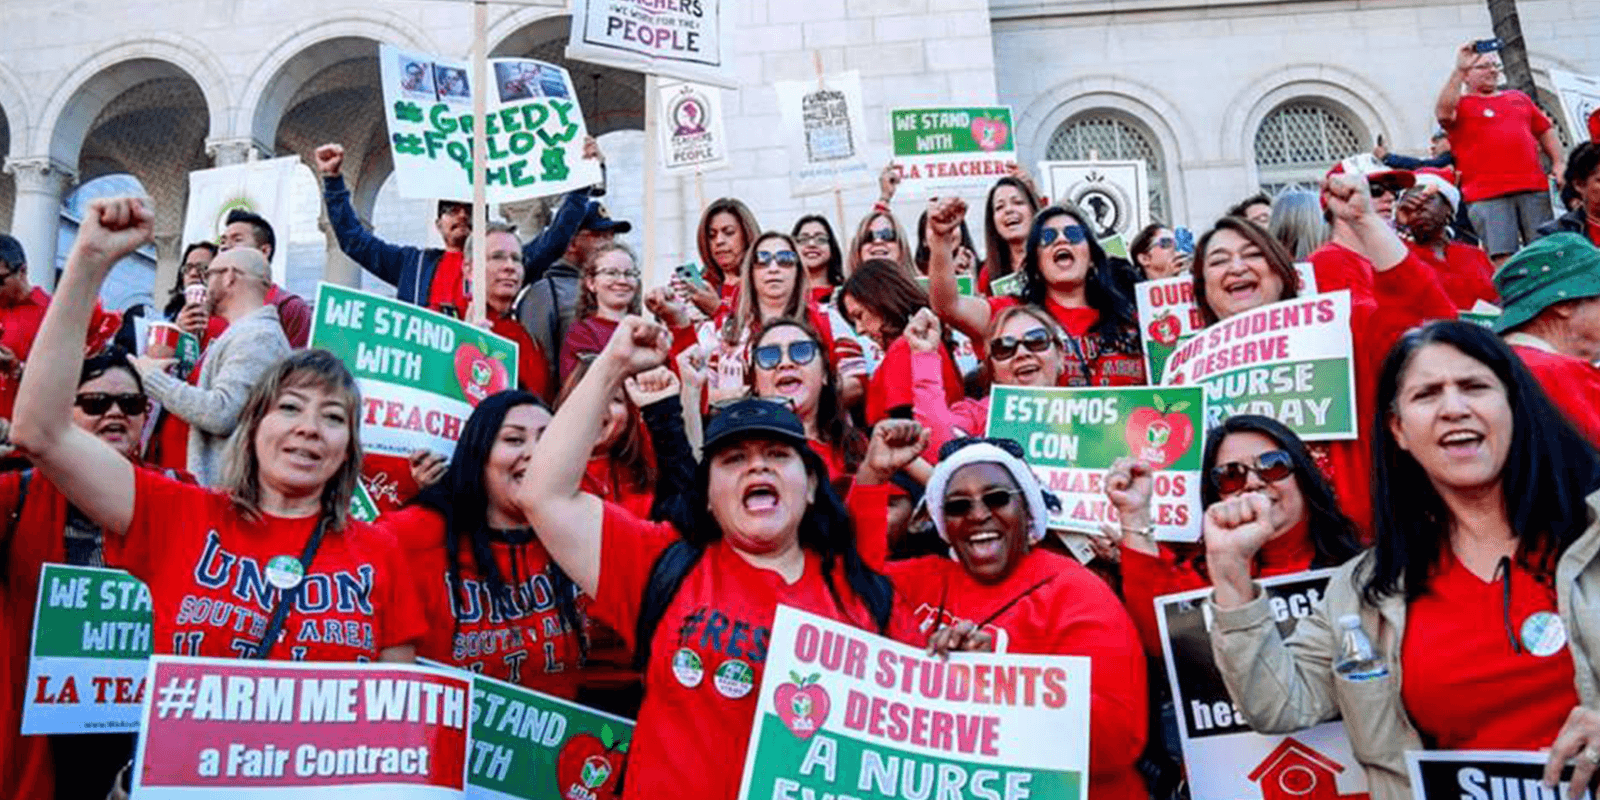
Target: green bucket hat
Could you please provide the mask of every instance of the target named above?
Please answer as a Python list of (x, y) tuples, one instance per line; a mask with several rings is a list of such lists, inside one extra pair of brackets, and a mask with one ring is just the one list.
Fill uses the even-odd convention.
[(1496, 271), (1493, 281), (1499, 295), (1503, 312), (1493, 326), (1496, 333), (1503, 333), (1527, 322), (1551, 305), (1569, 300), (1600, 296), (1600, 251), (1581, 234), (1565, 232), (1547, 236), (1523, 247)]

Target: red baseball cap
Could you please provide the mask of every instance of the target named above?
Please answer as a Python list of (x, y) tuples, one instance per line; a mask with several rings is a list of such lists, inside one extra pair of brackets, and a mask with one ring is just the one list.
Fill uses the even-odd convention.
[(1409, 171), (1389, 168), (1369, 153), (1360, 153), (1344, 159), (1337, 163), (1328, 171), (1327, 176), (1338, 174), (1361, 174), (1371, 183), (1384, 182), (1395, 186), (1399, 191), (1415, 185), (1415, 176)]

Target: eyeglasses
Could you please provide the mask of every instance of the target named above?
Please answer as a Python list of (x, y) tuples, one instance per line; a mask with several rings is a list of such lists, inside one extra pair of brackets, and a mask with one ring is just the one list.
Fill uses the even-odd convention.
[(778, 265), (786, 267), (793, 267), (799, 264), (799, 255), (792, 250), (769, 251), (759, 250), (755, 252), (754, 259), (755, 265), (764, 266), (775, 261)]
[(1230, 462), (1212, 467), (1211, 477), (1220, 493), (1225, 495), (1235, 493), (1245, 488), (1249, 474), (1253, 473), (1267, 483), (1277, 482), (1286, 478), (1293, 474), (1295, 468), (1292, 458), (1288, 452), (1281, 450), (1274, 450), (1261, 453), (1257, 458), (1254, 466), (1240, 462)]
[(1007, 361), (1015, 356), (1020, 346), (1033, 353), (1043, 353), (1053, 346), (1055, 339), (1044, 327), (1030, 329), (1020, 337), (1008, 336), (997, 337), (989, 342), (989, 354), (994, 361)]
[(996, 489), (984, 493), (977, 499), (966, 497), (959, 497), (947, 499), (944, 503), (943, 508), (944, 515), (948, 518), (959, 518), (964, 517), (971, 513), (979, 501), (990, 511), (998, 511), (1010, 505), (1014, 497), (1021, 494), (1020, 490)]
[(805, 234), (794, 237), (797, 244), (806, 245), (824, 246), (830, 243), (830, 239), (829, 235), (825, 233), (814, 233), (810, 234)]
[(220, 276), (232, 271), (239, 271), (233, 267), (220, 267), (218, 268), (207, 268), (203, 274), (207, 282), (214, 277)]
[(979, 444), (989, 444), (997, 447), (1012, 456), (1020, 460), (1026, 460), (1025, 452), (1020, 444), (1015, 440), (1007, 438), (993, 437), (963, 437), (947, 441), (939, 448), (938, 457), (939, 461), (947, 460), (953, 454), (966, 447)]
[(149, 401), (145, 395), (135, 393), (121, 394), (95, 393), (78, 394), (75, 398), (74, 404), (92, 417), (106, 414), (114, 403), (126, 416), (135, 416), (143, 413), (148, 409)]
[(1087, 233), (1083, 227), (1072, 223), (1059, 229), (1047, 227), (1040, 229), (1039, 246), (1044, 247), (1050, 246), (1059, 238), (1064, 238), (1067, 243), (1076, 244), (1084, 242), (1087, 237)]
[(1176, 247), (1176, 240), (1172, 237), (1162, 237), (1155, 240), (1153, 244), (1154, 248), (1169, 249)]
[[(776, 368), (781, 362), (785, 351), (784, 345), (778, 344), (757, 346), (752, 352), (753, 360), (757, 367), (768, 370)], [(810, 340), (797, 340), (787, 344), (787, 353), (789, 361), (797, 365), (805, 365), (815, 359), (818, 353), (817, 344)]]
[(640, 271), (636, 269), (626, 269), (609, 268), (597, 270), (593, 273), (595, 277), (609, 280), (614, 279), (624, 278), (631, 281), (639, 280), (641, 275)]
[(898, 241), (898, 236), (894, 229), (890, 228), (882, 229), (869, 229), (863, 235), (862, 244), (870, 244), (876, 242), (892, 243)]

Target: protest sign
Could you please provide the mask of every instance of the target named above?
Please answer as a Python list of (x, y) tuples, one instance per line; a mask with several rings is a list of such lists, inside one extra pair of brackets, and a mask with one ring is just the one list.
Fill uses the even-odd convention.
[[(976, 296), (975, 281), (974, 276), (970, 274), (956, 275), (958, 294), (965, 297)], [(915, 280), (925, 293), (929, 291), (930, 279), (926, 276), (917, 276)]]
[[(1176, 277), (1143, 281), (1136, 285), (1136, 301), (1138, 318), (1144, 344), (1147, 381), (1153, 384), (1159, 381), (1167, 358), (1176, 347), (1185, 342), (1205, 326), (1194, 297), (1193, 278), (1186, 274)], [(1318, 293), (1315, 272), (1310, 263), (1301, 262), (1295, 264), (1301, 283), (1298, 295), (1302, 297)]]
[(1208, 327), (1172, 351), (1163, 368), (1161, 385), (1202, 385), (1206, 389), (1208, 429), (1235, 414), (1259, 414), (1277, 419), (1307, 441), (1356, 438), (1356, 415), (1349, 291), (1343, 290), (1274, 303), (1229, 317)]
[(1090, 683), (1089, 658), (955, 653), (946, 660), (845, 624), (780, 605), (775, 617), (739, 798), (746, 800), (832, 796), (874, 800), (905, 797), (902, 786), (922, 786), (920, 797), (1026, 797), (1079, 800), (1087, 797)]
[(272, 224), (276, 243), (271, 260), (273, 281), (281, 285), (288, 283), (287, 268), (291, 252), (313, 247), (320, 253), (326, 250), (326, 239), (319, 228), (322, 200), (319, 181), (298, 155), (276, 158), (190, 172), (182, 242), (219, 242), (229, 213), (235, 210), (247, 211), (260, 215)]
[[(1252, 731), (1231, 699), (1214, 660), (1208, 629), (1214, 623), (1203, 603), (1212, 590), (1203, 589), (1155, 598), (1156, 614), (1162, 638), (1166, 669), (1179, 719), (1178, 727), (1193, 800), (1235, 800), (1246, 797), (1278, 797), (1365, 798), (1365, 773), (1353, 756), (1342, 721), (1326, 722), (1290, 735), (1264, 735)], [(1291, 635), (1298, 620), (1314, 613), (1313, 606), (1322, 596), (1333, 569), (1323, 569), (1259, 580), (1269, 598), (1282, 636)], [(1293, 785), (1296, 791), (1286, 796), (1279, 788)]]
[[(484, 161), (487, 202), (498, 203), (557, 194), (601, 181), (599, 162), (582, 158), (587, 129), (569, 74), (559, 66), (529, 59), (489, 59), (494, 82), (486, 99), (486, 148)], [(380, 46), (380, 65), (386, 117), (398, 191), (402, 197), (471, 202), (473, 194), (472, 154), (473, 92), (481, 88), (469, 85), (469, 62), (428, 54), (403, 51), (386, 44)]]
[(417, 306), (328, 283), (319, 284), (310, 347), (327, 349), (342, 360), (354, 375), (361, 393), (361, 443), (366, 452), (362, 477), (369, 500), (380, 513), (399, 507), (402, 486), (409, 485), (410, 475), (405, 456), (420, 447), (449, 457), (472, 408), (486, 396), (517, 385), (517, 344), (474, 325)]
[(737, 88), (738, 78), (734, 71), (733, 0), (685, 0), (681, 2), (639, 2), (635, 0), (572, 0), (570, 33), (565, 57), (627, 70)]
[(1086, 214), (1096, 229), (1093, 233), (1099, 240), (1117, 234), (1129, 240), (1149, 222), (1147, 169), (1144, 160), (1125, 161), (1044, 161), (1039, 164), (1044, 195), (1057, 203), (1073, 203)]
[(991, 389), (987, 436), (1013, 439), (1023, 446), (1029, 463), (1047, 490), (1055, 492), (1063, 507), (1051, 515), (1051, 528), (1097, 532), (1101, 523), (1117, 523), (1116, 513), (1106, 496), (1103, 478), (1118, 457), (1133, 456), (1155, 467), (1151, 514), (1158, 539), (1192, 541), (1199, 539), (1201, 444), (1196, 431), (1202, 431), (1204, 392), (1199, 387), (1043, 388), (996, 385)]
[(791, 191), (796, 197), (873, 183), (877, 175), (866, 154), (866, 131), (859, 72), (849, 71), (838, 75), (824, 76), (817, 80), (781, 82), (775, 84), (783, 125), (782, 136), (789, 154)]
[(660, 82), (657, 93), (660, 147), (663, 170), (669, 174), (677, 174), (711, 170), (728, 166), (729, 158), (722, 113), (722, 90), (714, 86), (685, 82)]
[(1124, 236), (1120, 234), (1112, 234), (1112, 235), (1099, 239), (1099, 243), (1108, 256), (1126, 259), (1130, 259), (1130, 253), (1127, 242)]
[(414, 666), (393, 664), (333, 664), (155, 656), (150, 662), (139, 744), (135, 757), (133, 795), (141, 800), (177, 800), (210, 794), (255, 800), (353, 797), (364, 790), (391, 800), (461, 798), (464, 791), (469, 742), (468, 725), (471, 677)]
[(935, 107), (890, 110), (892, 157), (902, 168), (902, 186), (913, 193), (932, 194), (986, 191), (997, 178), (1007, 175), (1017, 162), (1010, 107)]
[(1570, 140), (1575, 143), (1591, 140), (1588, 125), (1589, 117), (1600, 110), (1600, 78), (1551, 69), (1549, 73), (1552, 84), (1560, 101)]
[(1405, 755), (1410, 779), (1412, 797), (1416, 800), (1494, 800), (1508, 799), (1527, 800), (1593, 800), (1593, 794), (1586, 789), (1574, 795), (1569, 793), (1573, 767), (1571, 761), (1563, 767), (1558, 785), (1548, 789), (1541, 784), (1548, 755), (1539, 752), (1522, 751), (1458, 750), (1454, 751), (1407, 751)]
[(117, 570), (46, 563), (41, 570), (24, 702), (21, 732), (27, 735), (71, 733), (130, 733), (138, 728), (147, 661), (151, 652), (151, 597), (147, 586), (127, 573)]

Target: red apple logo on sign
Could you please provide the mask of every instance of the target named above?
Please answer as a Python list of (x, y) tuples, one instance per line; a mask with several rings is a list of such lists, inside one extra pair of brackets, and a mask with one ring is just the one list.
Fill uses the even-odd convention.
[(1180, 320), (1169, 311), (1161, 314), (1152, 321), (1148, 327), (1147, 331), (1149, 338), (1161, 344), (1170, 346), (1178, 342), (1182, 325)]
[(827, 718), (830, 708), (830, 698), (824, 689), (816, 683), (820, 678), (820, 672), (803, 678), (794, 672), (790, 672), (791, 682), (778, 685), (774, 695), (776, 712), (780, 719), (798, 739), (808, 739), (818, 731)]
[(1186, 453), (1193, 443), (1196, 434), (1191, 419), (1181, 413), (1190, 406), (1186, 400), (1167, 406), (1157, 394), (1153, 399), (1155, 407), (1139, 407), (1129, 414), (1125, 437), (1132, 456), (1148, 463), (1155, 469), (1164, 468), (1174, 463)]
[(454, 358), (454, 373), (470, 405), (475, 406), (488, 396), (509, 387), (509, 371), (501, 361), (488, 357), (476, 344), (465, 344), (457, 349)]
[(1001, 120), (984, 117), (978, 117), (972, 121), (970, 129), (974, 140), (980, 148), (987, 152), (992, 152), (1001, 148), (1005, 145), (1009, 132), (1007, 125)]
[(612, 727), (603, 726), (600, 738), (588, 733), (581, 733), (572, 737), (562, 746), (557, 757), (556, 772), (559, 796), (563, 800), (615, 800), (626, 757), (628, 742), (616, 742)]

